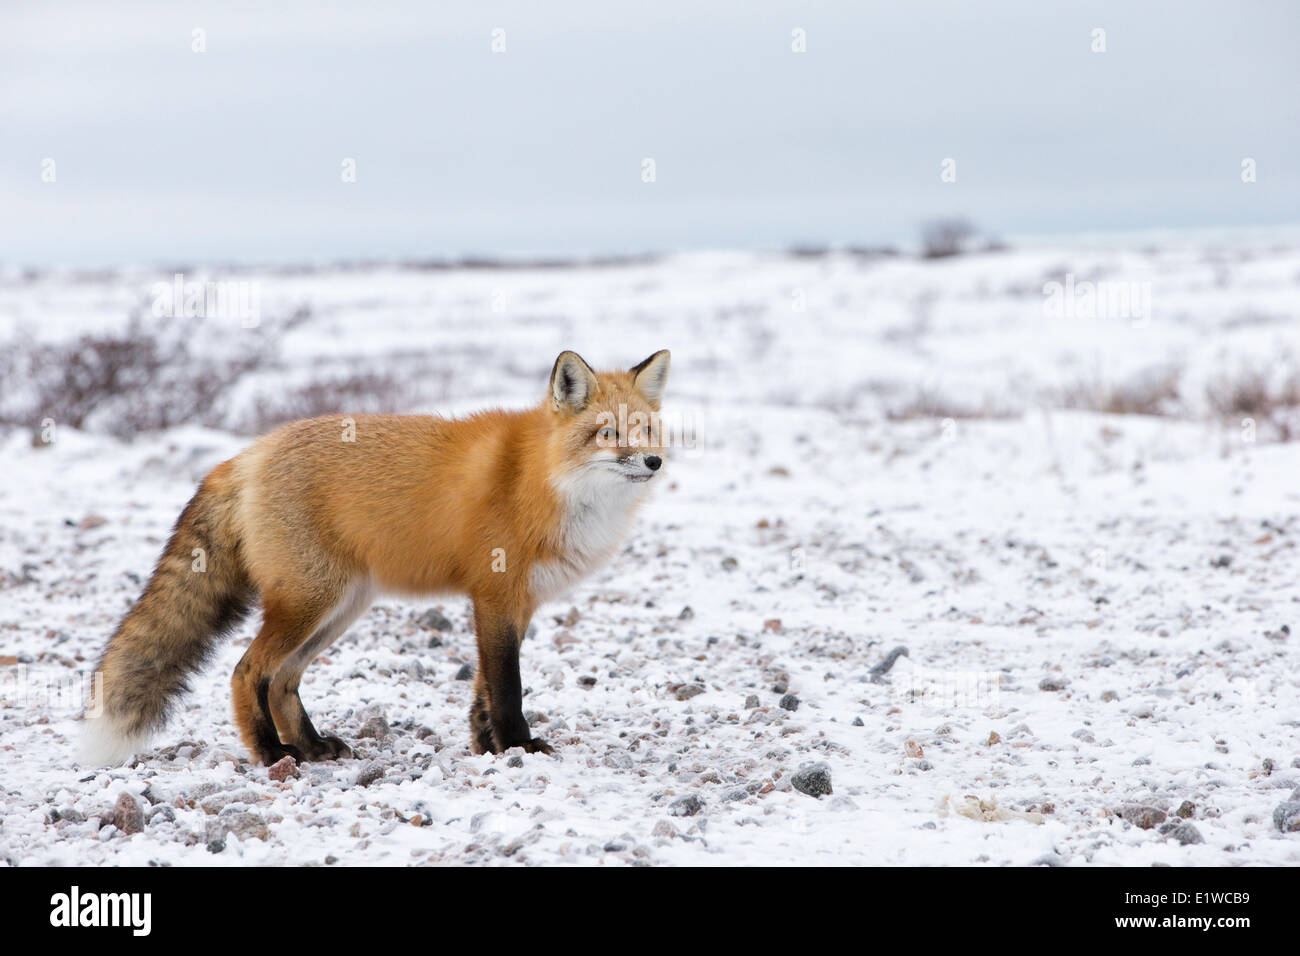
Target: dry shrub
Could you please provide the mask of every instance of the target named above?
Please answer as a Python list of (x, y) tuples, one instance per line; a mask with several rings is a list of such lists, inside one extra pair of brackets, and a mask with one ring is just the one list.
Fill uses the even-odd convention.
[(1020, 412), (994, 400), (991, 396), (987, 396), (978, 404), (965, 403), (944, 395), (932, 388), (920, 388), (908, 398), (885, 407), (886, 418), (891, 421), (906, 421), (922, 419), (946, 419), (963, 420), (986, 419), (992, 420), (1016, 418)]
[(260, 433), (289, 421), (335, 414), (376, 414), (400, 412), (416, 404), (420, 398), (420, 390), (388, 371), (364, 371), (319, 379), (287, 391), (263, 394), (253, 403), (252, 411), (240, 421), (237, 430), (247, 433)]
[(1146, 370), (1126, 381), (1114, 382), (1098, 377), (1077, 383), (1063, 391), (1060, 402), (1067, 408), (1123, 415), (1171, 416), (1178, 414), (1182, 406), (1179, 390), (1179, 384), (1182, 374), (1181, 368), (1171, 366)]
[(952, 217), (925, 222), (921, 227), (922, 257), (927, 258), (940, 258), (957, 255), (963, 252), (976, 233), (975, 227), (970, 221), (959, 217)]
[(0, 423), (34, 426), (45, 418), (80, 429), (101, 430), (125, 439), (141, 432), (192, 422), (214, 424), (219, 417), (218, 402), (235, 382), (267, 361), (268, 352), (261, 341), (224, 358), (201, 354), (184, 330), (152, 332), (145, 329), (137, 316), (120, 332), (84, 334), (72, 341), (54, 343), (12, 342), (5, 348), (5, 381), (18, 384), (0, 399)]
[(1247, 369), (1219, 375), (1206, 384), (1206, 399), (1212, 411), (1221, 418), (1231, 420), (1246, 418), (1265, 420), (1272, 418), (1278, 411), (1300, 407), (1300, 373), (1292, 367), (1280, 374), (1271, 373), (1268, 369)]

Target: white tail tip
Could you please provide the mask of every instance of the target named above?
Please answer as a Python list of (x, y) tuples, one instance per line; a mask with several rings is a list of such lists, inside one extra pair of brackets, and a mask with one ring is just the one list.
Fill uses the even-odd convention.
[(81, 738), (76, 753), (76, 762), (88, 766), (117, 766), (123, 764), (135, 754), (148, 748), (149, 734), (143, 731), (129, 732), (117, 720), (102, 714), (98, 716), (88, 716), (84, 718)]

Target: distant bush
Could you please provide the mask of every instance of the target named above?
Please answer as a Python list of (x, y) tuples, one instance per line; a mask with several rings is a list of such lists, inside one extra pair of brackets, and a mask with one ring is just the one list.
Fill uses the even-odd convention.
[(1253, 368), (1231, 373), (1222, 373), (1206, 384), (1206, 399), (1211, 409), (1221, 418), (1233, 420), (1243, 418), (1267, 419), (1276, 411), (1300, 406), (1300, 372), (1292, 370), (1280, 376), (1271, 374), (1267, 370)]
[(5, 381), (22, 385), (8, 390), (0, 402), (0, 422), (35, 427), (44, 417), (80, 429), (102, 430), (124, 439), (138, 433), (190, 422), (213, 423), (218, 401), (236, 381), (266, 362), (268, 354), (261, 344), (229, 357), (213, 357), (199, 353), (183, 330), (151, 332), (136, 317), (120, 332), (84, 334), (72, 341), (52, 343), (20, 342), (7, 344)]
[(1081, 381), (1066, 389), (1061, 396), (1062, 404), (1067, 408), (1125, 415), (1167, 416), (1176, 414), (1182, 405), (1179, 389), (1182, 369), (1170, 366), (1146, 370), (1125, 381), (1110, 381), (1099, 378)]
[(335, 414), (377, 414), (402, 412), (418, 403), (422, 391), (409, 382), (400, 379), (390, 371), (363, 370), (358, 372), (317, 379), (299, 387), (262, 394), (251, 403), (252, 412), (244, 415), (236, 425), (238, 431), (257, 434), (289, 421)]
[(1290, 354), (1285, 353), (1273, 370), (1252, 367), (1221, 373), (1206, 384), (1206, 400), (1212, 412), (1225, 422), (1236, 425), (1251, 421), (1261, 438), (1283, 442), (1291, 441), (1300, 436), (1300, 375)]
[(968, 219), (957, 217), (932, 220), (923, 224), (921, 228), (922, 256), (926, 258), (939, 258), (957, 255), (965, 251), (969, 242), (976, 234), (975, 227)]
[(254, 434), (286, 421), (336, 413), (402, 412), (428, 393), (441, 398), (446, 392), (448, 369), (432, 367), (425, 355), (384, 356), (382, 367), (373, 362), (316, 372), (316, 378), (292, 388), (281, 384), (280, 336), (312, 319), (311, 310), (301, 308), (273, 322), (243, 331), (233, 348), (229, 340), (214, 341), (214, 331), (183, 322), (149, 322), (137, 313), (120, 330), (88, 333), (71, 340), (48, 343), (21, 336), (0, 344), (0, 379), (7, 385), (0, 393), (0, 424), (38, 429), (43, 420), (126, 439), (142, 433), (189, 423)]

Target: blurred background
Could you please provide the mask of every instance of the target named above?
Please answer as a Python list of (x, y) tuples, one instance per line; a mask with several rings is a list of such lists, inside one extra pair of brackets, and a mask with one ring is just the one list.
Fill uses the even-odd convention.
[[(1299, 6), (1285, 2), (1006, 0), (998, 3), (662, 2), (636, 9), (564, 0), (547, 4), (457, 1), (437, 3), (121, 3), (13, 3), (0, 10), (0, 203), (0, 262), (45, 266), (589, 255), (912, 243), (924, 221), (960, 215), (994, 236), (1294, 223), (1300, 219)], [(1246, 156), (1257, 162), (1257, 179), (1246, 189), (1239, 175)], [(355, 182), (341, 182), (343, 160), (355, 160)], [(955, 182), (940, 180), (947, 159), (955, 160)], [(43, 180), (45, 161), (54, 160), (57, 181)], [(654, 183), (642, 181), (646, 159), (654, 161)]]
[(531, 400), (555, 353), (576, 346), (598, 364), (621, 364), (674, 344), (679, 398), (827, 408), (873, 420), (1010, 417), (1045, 406), (1229, 422), (1253, 416), (1272, 437), (1290, 437), (1300, 386), (1295, 364), (1300, 190), (1299, 6), (1282, 2), (1078, 3), (688, 3), (669, 0), (633, 14), (597, 4), (126, 3), (107, 16), (96, 3), (12, 4), (0, 11), (0, 87), (6, 108), (0, 164), (0, 373), (6, 373), (0, 420), (22, 425), (47, 418), (121, 437), (193, 422), (251, 434), (285, 419), (342, 410), (389, 411)]

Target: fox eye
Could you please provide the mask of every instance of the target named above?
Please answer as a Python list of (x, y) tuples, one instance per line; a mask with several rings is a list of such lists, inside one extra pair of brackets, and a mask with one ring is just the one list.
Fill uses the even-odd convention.
[(597, 434), (598, 440), (605, 442), (613, 441), (615, 433), (613, 428), (607, 426), (600, 429)]

